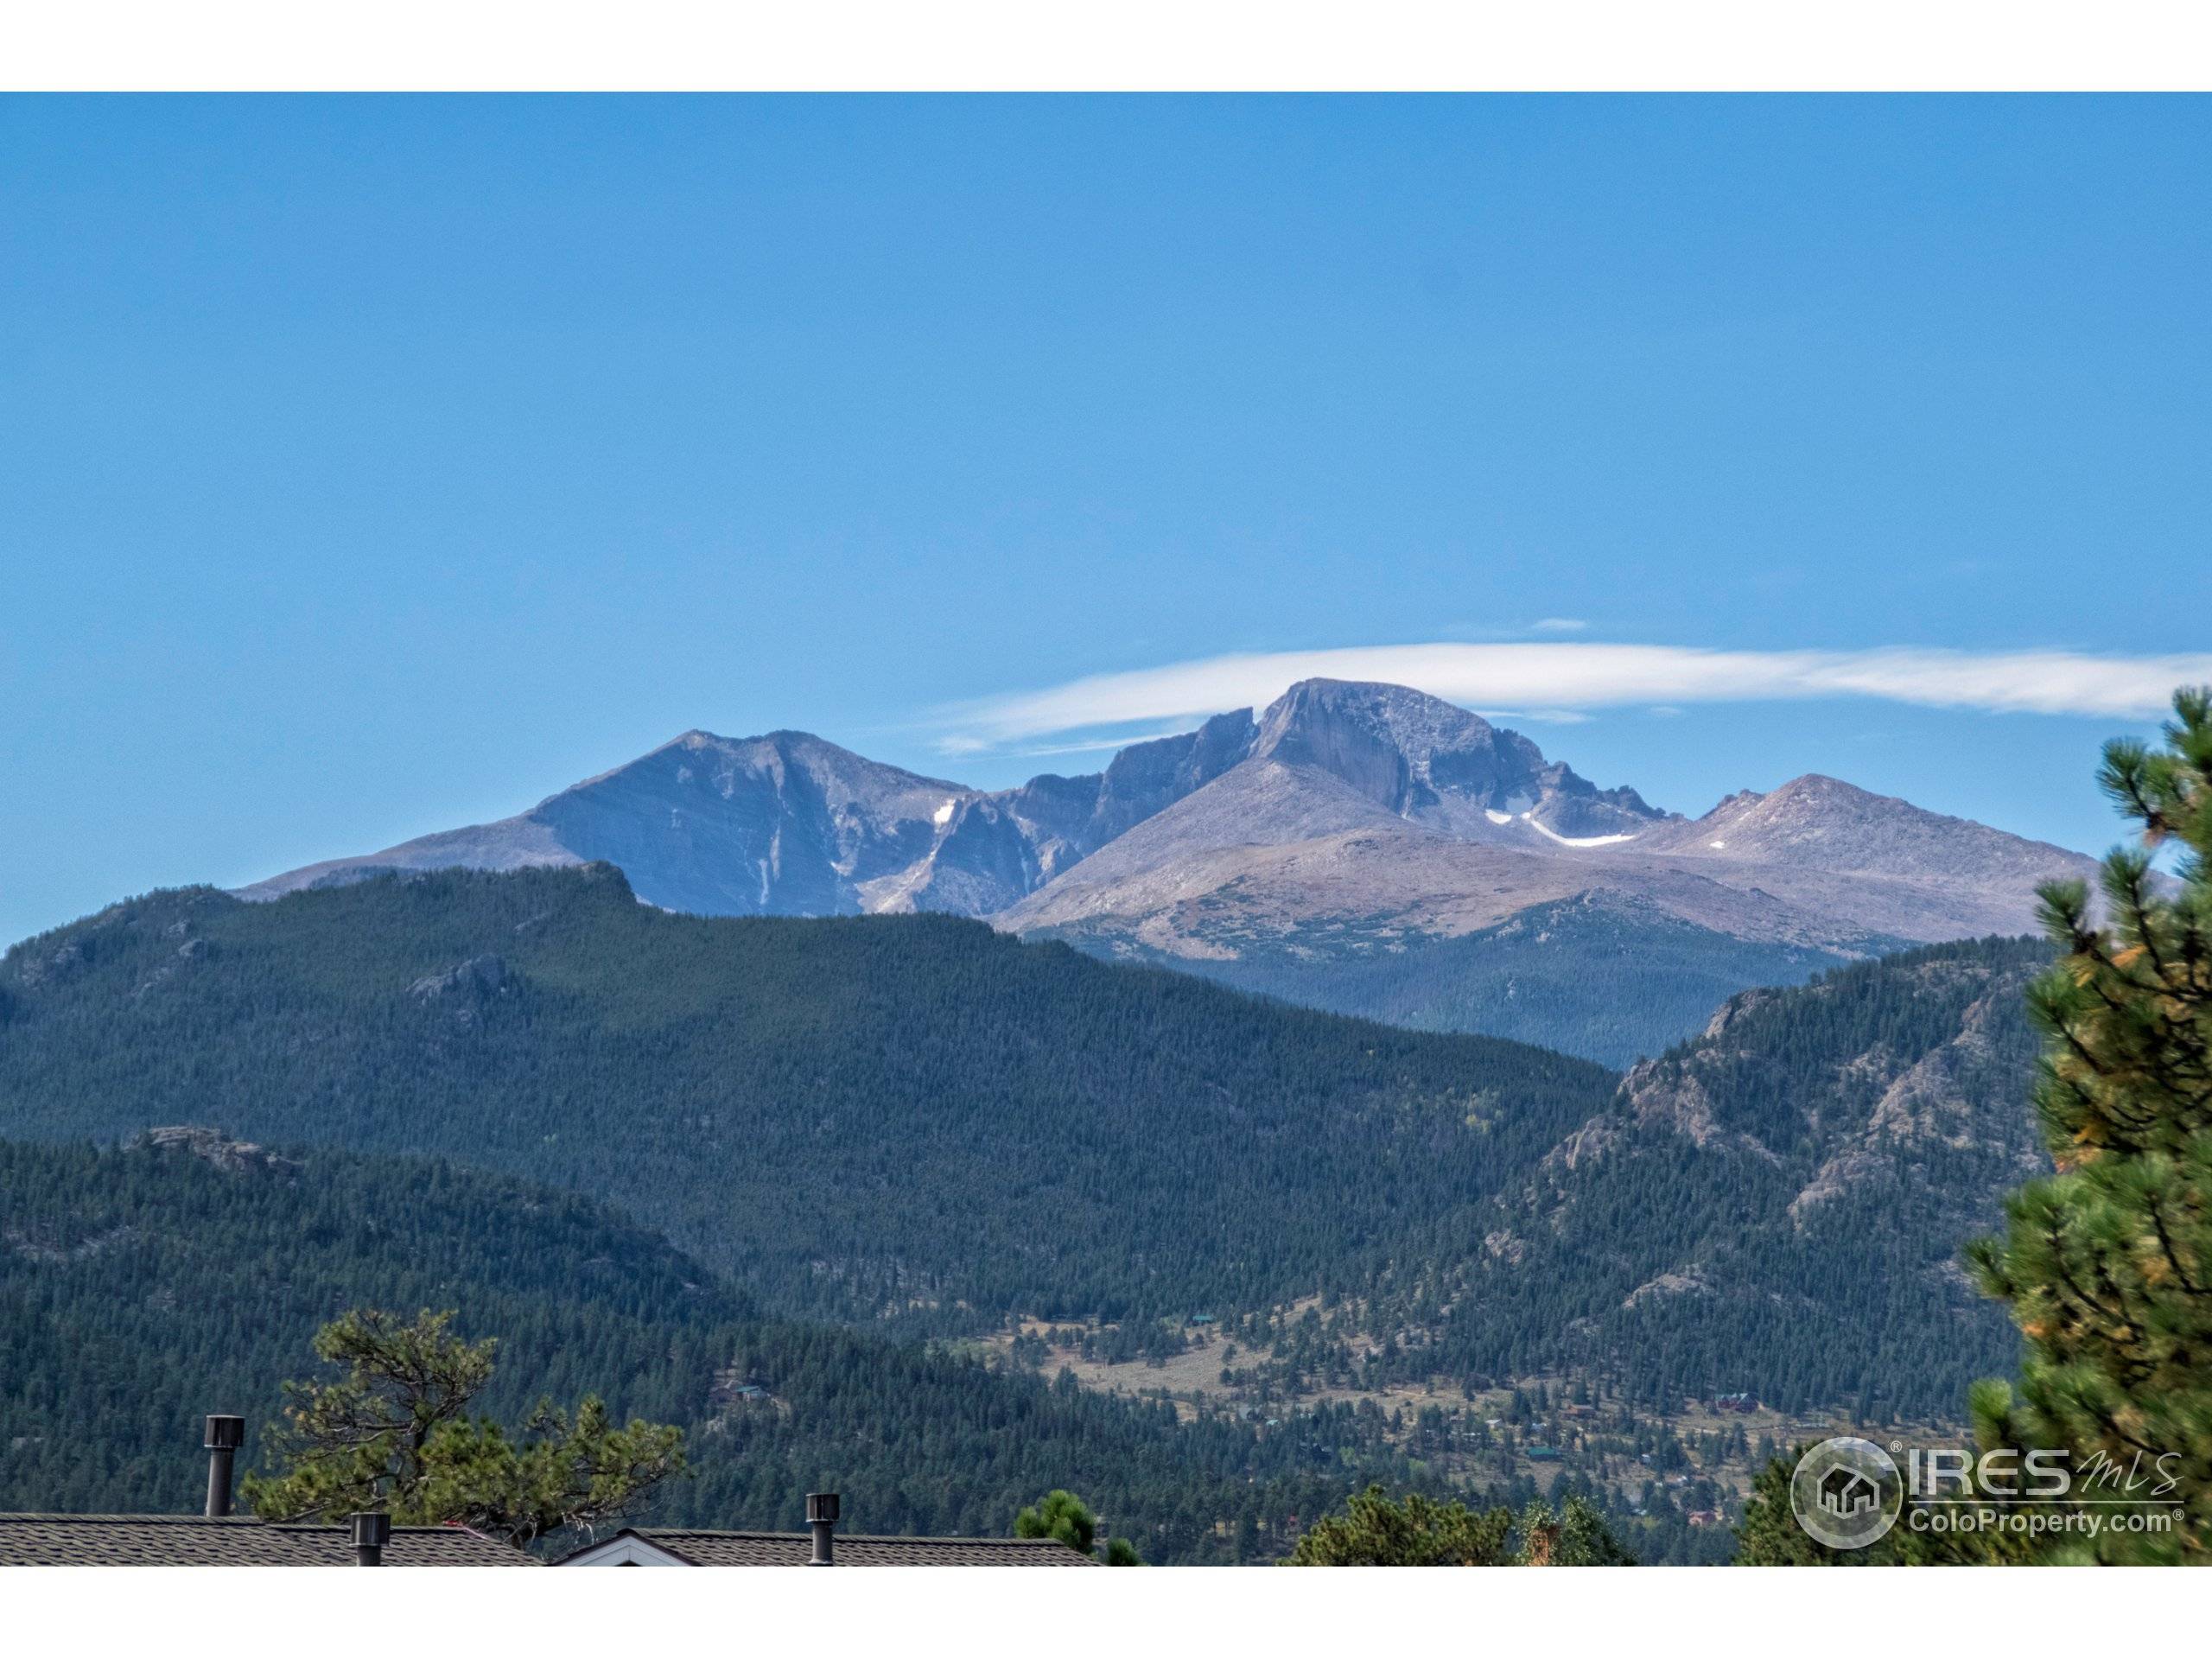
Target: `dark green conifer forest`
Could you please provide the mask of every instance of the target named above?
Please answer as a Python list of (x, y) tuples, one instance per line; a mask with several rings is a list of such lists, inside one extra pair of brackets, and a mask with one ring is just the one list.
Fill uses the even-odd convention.
[(1076, 1480), (1154, 1562), (1268, 1560), (1287, 1516), (1317, 1515), (1373, 1478), (1421, 1484), (1419, 1472), (1351, 1411), (1302, 1419), (1297, 1436), (1269, 1436), (1225, 1416), (1180, 1424), (1171, 1407), (1125, 1402), (922, 1344), (817, 1324), (766, 1319), (699, 1263), (589, 1200), (433, 1161), (312, 1152), (223, 1168), (181, 1147), (0, 1145), (0, 1510), (197, 1512), (205, 1483), (200, 1418), (217, 1410), (246, 1416), (250, 1468), (286, 1379), (315, 1372), (309, 1341), (318, 1326), (353, 1306), (457, 1310), (456, 1332), (500, 1340), (486, 1411), (513, 1419), (540, 1397), (603, 1394), (613, 1413), (682, 1426), (692, 1474), (670, 1483), (647, 1517), (674, 1523), (799, 1529), (807, 1490), (839, 1489), (851, 1530), (1004, 1536), (1020, 1509), (1052, 1484)]
[[(1375, 1477), (1405, 1491), (1491, 1471), (1498, 1502), (1525, 1504), (1535, 1471), (1490, 1450), (1477, 1396), (1538, 1376), (1586, 1378), (1646, 1426), (1724, 1393), (1875, 1421), (1956, 1415), (1968, 1380), (2010, 1368), (2015, 1338), (1957, 1268), (1960, 1245), (1996, 1222), (2002, 1192), (2049, 1165), (2024, 1103), (2036, 1046), (2019, 1000), (2049, 947), (2000, 939), (1934, 947), (1732, 998), (1707, 1033), (1621, 1077), (1594, 1065), (1504, 1040), (1408, 1031), (1284, 1005), (943, 918), (707, 920), (641, 907), (609, 868), (379, 879), (254, 906), (204, 888), (150, 894), (14, 948), (0, 963), (0, 1125), (16, 1171), (0, 1214), (10, 1363), (9, 1503), (189, 1507), (197, 1414), (275, 1396), (319, 1323), (360, 1303), (458, 1309), (461, 1329), (504, 1339), (502, 1416), (545, 1393), (686, 1427), (695, 1473), (664, 1502), (672, 1516), (723, 1524), (796, 1524), (802, 1493), (834, 1476), (864, 1527), (999, 1533), (1041, 1491), (1079, 1490), (1156, 1560), (1273, 1558), (1289, 1516), (1312, 1517)], [(1144, 1367), (1218, 1339), (1223, 1395), (1198, 1408), (1100, 1397), (1045, 1367), (1020, 1319), (1077, 1329), (1088, 1358)], [(183, 1123), (288, 1149), (289, 1173), (212, 1171), (191, 1154), (108, 1152), (148, 1128)], [(1653, 1509), (1630, 1534), (1647, 1558), (1707, 1559), (1686, 1497)], [(1414, 1433), (1381, 1389), (1445, 1389), (1458, 1415)], [(186, 1262), (229, 1287), (194, 1324)]]
[(1604, 1104), (1614, 1079), (1599, 1066), (1497, 1039), (1425, 1035), (1259, 1003), (1177, 975), (1099, 965), (1060, 945), (1021, 945), (976, 923), (932, 917), (816, 920), (694, 918), (639, 906), (615, 871), (436, 874), (246, 905), (206, 889), (156, 894), (15, 948), (0, 970), (0, 1130), (15, 1136), (118, 1138), (153, 1124), (203, 1122), (255, 1139), (446, 1156), (615, 1201), (780, 1309), (938, 1330), (992, 1328), (1011, 1311), (1048, 1318), (1170, 1319), (1211, 1302), (1249, 1308), (1365, 1282)]

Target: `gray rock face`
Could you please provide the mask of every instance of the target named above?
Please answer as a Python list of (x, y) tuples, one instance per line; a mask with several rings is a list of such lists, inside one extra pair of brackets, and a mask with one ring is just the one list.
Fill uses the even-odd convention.
[(1215, 779), (1247, 755), (1255, 729), (1249, 710), (1210, 720), (1197, 731), (1123, 749), (1103, 773), (1075, 778), (1044, 775), (1014, 790), (989, 793), (874, 762), (807, 734), (782, 732), (738, 741), (694, 730), (632, 763), (564, 791), (517, 817), (420, 838), (376, 854), (305, 867), (241, 890), (256, 899), (383, 874), (459, 866), (493, 870), (605, 861), (621, 868), (641, 900), (668, 909), (705, 914), (828, 915), (926, 910), (981, 916), (1002, 911), (1135, 823)]
[[(881, 765), (802, 732), (731, 740), (696, 731), (515, 817), (289, 873), (243, 890), (256, 899), (387, 871), (613, 863), (644, 902), (704, 914), (825, 915), (930, 910), (985, 917), (1018, 931), (1058, 931), (1170, 958), (1236, 957), (1259, 941), (1344, 922), (1446, 939), (1492, 927), (1530, 907), (1598, 893), (1736, 938), (1855, 953), (1868, 938), (1935, 940), (2030, 927), (2036, 881), (2089, 868), (2081, 856), (1815, 776), (1729, 799), (1695, 822), (1652, 807), (1630, 787), (1599, 788), (1516, 733), (1406, 687), (1314, 679), (1295, 685), (1264, 711), (1222, 714), (1192, 732), (1125, 747), (1100, 774), (1040, 777), (994, 793)], [(72, 965), (59, 960), (23, 970), (60, 976)]]
[(925, 858), (972, 790), (874, 762), (806, 734), (782, 732), (738, 741), (694, 730), (628, 765), (569, 788), (512, 819), (421, 838), (377, 854), (308, 867), (244, 889), (243, 897), (272, 898), (298, 888), (359, 879), (384, 871), (463, 867), (496, 870), (605, 861), (621, 868), (641, 899), (661, 907), (706, 914), (844, 914), (872, 908), (862, 897), (871, 884), (897, 877)]
[(694, 731), (632, 765), (552, 798), (532, 813), (568, 849), (622, 868), (642, 899), (665, 908), (714, 914), (833, 914), (858, 912), (862, 887), (906, 868), (929, 851), (942, 824), (972, 791), (875, 763), (806, 734), (784, 733), (736, 741)]
[(419, 1000), (429, 1001), (464, 992), (496, 993), (506, 985), (508, 975), (505, 961), (494, 954), (470, 958), (444, 973), (423, 976), (411, 983), (409, 993)]
[[(1803, 1184), (1787, 1205), (1786, 1217), (1801, 1230), (1816, 1210), (1872, 1181), (1911, 1185), (1915, 1163), (1937, 1148), (1980, 1154), (2007, 1168), (2007, 1179), (1967, 1187), (1968, 1193), (1995, 1192), (2050, 1167), (2033, 1114), (2023, 1108), (2039, 1044), (2024, 1015), (2024, 989), (2044, 963), (2023, 947), (2004, 946), (1994, 957), (1969, 943), (1956, 955), (1899, 958), (1855, 970), (1931, 1014), (1913, 1040), (1891, 1034), (1859, 1048), (1862, 1038), (1840, 1041), (1818, 1057), (1815, 1076), (1783, 1076), (1783, 1051), (1802, 1065), (1818, 1045), (1807, 1036), (1784, 1052), (1775, 1033), (1822, 1005), (1866, 993), (1868, 981), (1832, 979), (1787, 989), (1758, 988), (1732, 999), (1716, 1014), (1704, 1036), (1662, 1059), (1641, 1063), (1628, 1071), (1612, 1109), (1580, 1134), (1611, 1128), (1617, 1141), (1630, 1127), (1660, 1128), (1703, 1149), (1719, 1146), (1796, 1172)], [(1850, 1030), (1849, 1014), (1831, 1015), (1830, 1028)]]
[(1534, 823), (1569, 837), (1637, 832), (1667, 817), (1647, 805), (1631, 788), (1601, 791), (1563, 763), (1549, 763), (1532, 741), (1436, 698), (1391, 685), (1313, 680), (1294, 686), (1265, 712), (1254, 755), (1331, 774), (1398, 818), (1448, 832), (1478, 836), (1516, 823)]
[(1097, 804), (1077, 843), (1084, 855), (1115, 839), (1140, 823), (1207, 785), (1249, 756), (1258, 733), (1250, 710), (1239, 710), (1211, 718), (1193, 733), (1136, 744), (1118, 753), (1099, 780)]
[(219, 1130), (207, 1126), (177, 1125), (149, 1128), (131, 1138), (125, 1146), (197, 1158), (223, 1171), (234, 1173), (256, 1172), (285, 1173), (302, 1168), (300, 1161), (271, 1153), (257, 1143), (232, 1139)]
[(1652, 809), (1632, 788), (1601, 789), (1546, 758), (1525, 738), (1405, 688), (1309, 681), (1266, 710), (1250, 759), (1143, 823), (997, 918), (1011, 929), (1064, 934), (1093, 947), (1203, 962), (1245, 956), (1260, 943), (1295, 935), (1308, 942), (1334, 929), (1452, 939), (1493, 927), (1533, 906), (1598, 893), (1736, 938), (1858, 955), (1871, 938), (1930, 941), (2033, 929), (2036, 883), (2092, 869), (2084, 856), (1814, 776), (1767, 793), (1734, 796), (1697, 821)]

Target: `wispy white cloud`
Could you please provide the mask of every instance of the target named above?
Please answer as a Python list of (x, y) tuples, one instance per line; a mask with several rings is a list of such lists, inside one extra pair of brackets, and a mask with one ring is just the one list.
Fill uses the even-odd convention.
[(1581, 710), (1567, 709), (1519, 709), (1478, 708), (1471, 711), (1491, 721), (1573, 725), (1587, 723), (1597, 716)]
[(1848, 651), (1748, 652), (1573, 642), (1447, 643), (1230, 655), (1083, 678), (1035, 690), (984, 699), (942, 711), (947, 752), (974, 753), (1135, 724), (1190, 720), (1228, 709), (1266, 705), (1294, 682), (1314, 677), (1406, 684), (1471, 708), (1518, 709), (1570, 718), (1592, 709), (1635, 705), (1863, 697), (1933, 708), (2136, 719), (2162, 712), (2177, 684), (2212, 683), (2212, 655), (2112, 656), (2052, 650), (1986, 653), (1903, 647)]
[(1536, 620), (1529, 625), (1529, 632), (1542, 633), (1575, 633), (1586, 631), (1589, 625), (1585, 620), (1576, 618), (1549, 617)]
[(936, 746), (941, 753), (955, 756), (980, 753), (1014, 758), (1042, 758), (1116, 750), (1158, 739), (1182, 734), (1189, 729), (1187, 722), (1177, 722), (1151, 729), (1085, 734), (1071, 733), (1055, 741), (1031, 743), (1016, 747), (1007, 747), (1003, 741), (969, 733), (949, 733), (940, 737)]

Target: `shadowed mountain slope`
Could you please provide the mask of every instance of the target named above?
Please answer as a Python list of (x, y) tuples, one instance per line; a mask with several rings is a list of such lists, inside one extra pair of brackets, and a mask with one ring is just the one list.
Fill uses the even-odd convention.
[(1184, 976), (1113, 967), (951, 918), (695, 918), (639, 906), (617, 871), (588, 868), (385, 878), (250, 905), (205, 889), (152, 895), (16, 948), (0, 968), (0, 1133), (37, 1137), (119, 1136), (148, 1122), (216, 1121), (257, 1140), (442, 1156), (615, 1200), (779, 1307), (948, 1328), (994, 1327), (1000, 1316), (1177, 1315), (1211, 1301), (1262, 1306), (1360, 1277), (1514, 1175), (1611, 1093), (1610, 1072), (1548, 1052), (1485, 1039), (1420, 1034), (1253, 1001)]

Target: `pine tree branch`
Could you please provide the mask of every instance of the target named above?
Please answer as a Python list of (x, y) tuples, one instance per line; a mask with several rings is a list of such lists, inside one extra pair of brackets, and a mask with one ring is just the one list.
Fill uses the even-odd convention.
[(2081, 1307), (2098, 1315), (2109, 1323), (2117, 1324), (2126, 1334), (2117, 1334), (2108, 1330), (2097, 1332), (2099, 1338), (2117, 1346), (2135, 1338), (2134, 1325), (2124, 1310), (2115, 1313), (2082, 1289), (2065, 1260), (2063, 1233), (2059, 1224), (2054, 1221), (2045, 1230), (2045, 1238), (2050, 1246), (2052, 1267), (2063, 1283)]
[(2161, 1249), (2182, 1287), (2190, 1294), (2201, 1297), (2212, 1296), (2212, 1290), (2198, 1286), (2182, 1265), (2168, 1230), (2157, 1195), (2153, 1192), (2147, 1195), (2147, 1205)]

